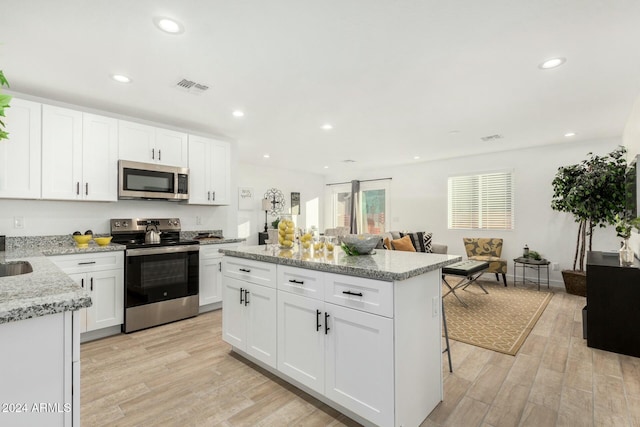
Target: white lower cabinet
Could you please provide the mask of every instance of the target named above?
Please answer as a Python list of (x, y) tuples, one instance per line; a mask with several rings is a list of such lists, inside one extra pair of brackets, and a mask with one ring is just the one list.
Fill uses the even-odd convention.
[[(324, 272), (296, 267), (225, 256), (223, 263), (223, 339), (241, 354), (255, 358), (259, 362), (268, 359), (273, 372), (301, 387), (323, 401), (366, 425), (387, 426), (419, 426), (442, 399), (441, 326), (440, 320), (441, 274), (439, 268), (401, 281), (391, 282)], [(269, 289), (268, 297), (261, 301), (253, 294), (259, 289)], [(247, 306), (256, 310), (253, 314), (247, 313)], [(271, 287), (274, 281), (278, 293)]]
[(124, 255), (122, 251), (110, 252), (51, 256), (50, 259), (77, 283), (90, 293), (92, 301), (92, 307), (80, 310), (80, 329), (82, 333), (114, 326), (121, 325), (124, 319)]
[(225, 277), (223, 292), (223, 339), (230, 344), (272, 367), (276, 368), (276, 289), (229, 277)]
[(79, 334), (73, 326), (74, 316), (78, 313), (70, 311), (0, 324), (0, 340), (3, 346), (0, 355), (0, 405), (0, 426), (57, 426), (64, 427), (79, 426), (80, 405)]
[(230, 249), (238, 246), (241, 243), (233, 243), (231, 244), (222, 244), (200, 245), (199, 256), (199, 301), (200, 311), (203, 312), (202, 306), (211, 306), (203, 311), (219, 308), (219, 307), (210, 305), (222, 302), (222, 261), (224, 254), (220, 253), (218, 249)]

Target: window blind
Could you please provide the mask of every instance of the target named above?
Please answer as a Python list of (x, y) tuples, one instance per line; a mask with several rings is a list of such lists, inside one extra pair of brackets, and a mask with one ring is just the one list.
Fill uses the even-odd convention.
[(514, 229), (514, 212), (513, 177), (511, 172), (498, 172), (494, 173), (464, 176), (448, 177), (448, 229)]

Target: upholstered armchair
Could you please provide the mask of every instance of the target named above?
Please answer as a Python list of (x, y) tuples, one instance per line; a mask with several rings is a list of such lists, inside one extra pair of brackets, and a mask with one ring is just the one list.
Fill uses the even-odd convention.
[(468, 258), (473, 260), (489, 262), (489, 266), (486, 272), (491, 273), (495, 273), (497, 279), (499, 282), (499, 274), (501, 274), (503, 279), (504, 285), (506, 287), (507, 260), (501, 258), (501, 254), (503, 243), (503, 239), (497, 238), (463, 238), (464, 247)]

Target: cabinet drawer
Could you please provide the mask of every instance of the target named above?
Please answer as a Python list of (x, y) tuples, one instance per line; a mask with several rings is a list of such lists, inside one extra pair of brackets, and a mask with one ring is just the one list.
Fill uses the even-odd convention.
[(324, 273), (319, 271), (311, 270), (279, 265), (277, 269), (277, 289), (320, 300), (324, 300)]
[(225, 255), (219, 252), (219, 249), (232, 249), (237, 247), (240, 243), (228, 243), (226, 244), (221, 244), (201, 245), (199, 250), (201, 259), (206, 258), (217, 257), (221, 257)]
[(46, 257), (50, 260), (66, 273), (76, 273), (124, 267), (124, 251), (113, 251), (109, 252), (83, 254), (59, 255)]
[(223, 275), (237, 279), (274, 288), (276, 287), (276, 264), (269, 263), (233, 257), (224, 257), (223, 264)]
[(325, 295), (324, 300), (335, 304), (368, 312), (388, 317), (393, 317), (393, 282), (389, 282), (335, 274), (331, 273), (325, 273)]

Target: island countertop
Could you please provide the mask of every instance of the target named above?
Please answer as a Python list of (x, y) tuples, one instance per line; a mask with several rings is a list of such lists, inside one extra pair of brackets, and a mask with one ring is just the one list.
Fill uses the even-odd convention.
[(260, 246), (243, 246), (232, 249), (220, 249), (220, 252), (228, 256), (248, 259), (327, 272), (388, 281), (400, 281), (438, 269), (461, 260), (462, 256), (415, 252), (407, 252), (376, 249), (371, 255), (349, 256), (337, 247), (332, 256), (325, 253), (302, 252), (297, 249), (291, 250), (284, 250), (268, 245)]

